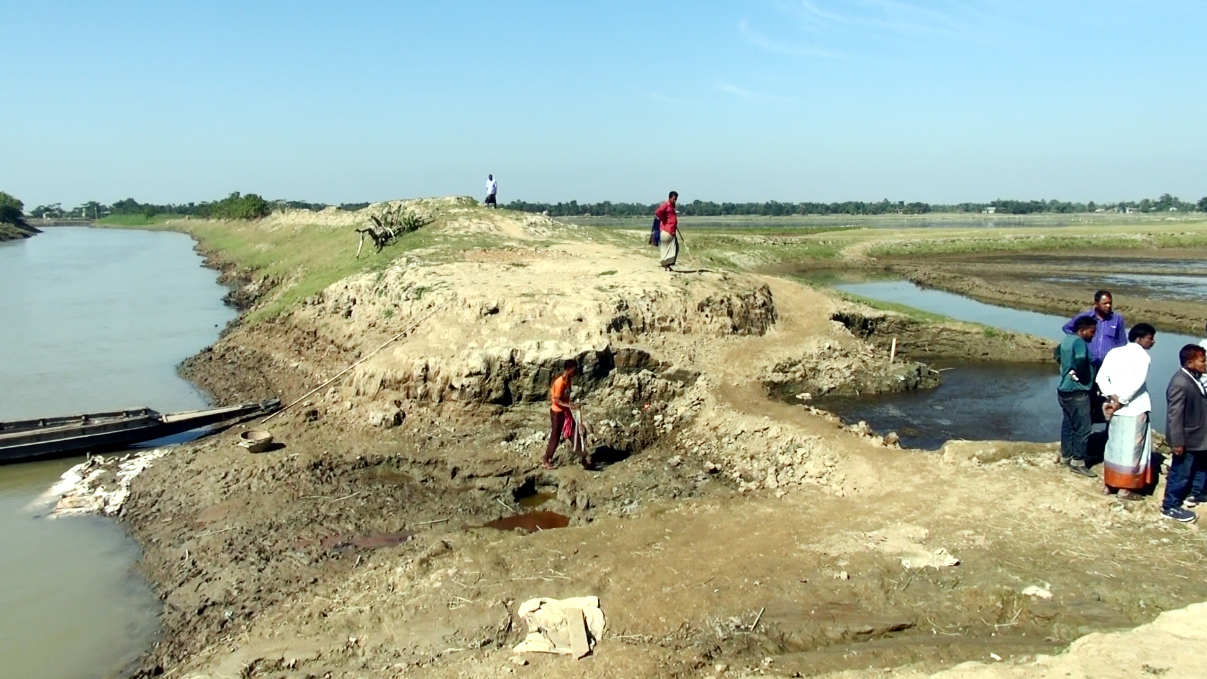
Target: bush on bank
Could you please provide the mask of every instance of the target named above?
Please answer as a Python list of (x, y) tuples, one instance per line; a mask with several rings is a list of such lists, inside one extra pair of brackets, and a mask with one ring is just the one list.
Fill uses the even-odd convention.
[(11, 195), (5, 192), (0, 192), (0, 223), (7, 224), (18, 227), (25, 228), (27, 225), (24, 218), (23, 207), (23, 202)]

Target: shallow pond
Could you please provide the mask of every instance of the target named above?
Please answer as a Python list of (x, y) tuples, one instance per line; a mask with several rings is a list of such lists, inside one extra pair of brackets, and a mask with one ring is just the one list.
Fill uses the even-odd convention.
[[(938, 389), (871, 398), (826, 400), (817, 404), (850, 421), (864, 420), (878, 432), (898, 431), (905, 446), (934, 449), (951, 438), (1038, 441), (1059, 441), (1061, 414), (1056, 398), (1057, 372), (1053, 364), (953, 364), (942, 366), (944, 383)], [(1054, 344), (1063, 336), (1061, 328), (1068, 318), (995, 306), (950, 293), (922, 288), (906, 280), (834, 284), (836, 289), (862, 297), (899, 304), (961, 320), (1052, 339)], [(1199, 338), (1180, 334), (1158, 332), (1148, 383), (1153, 403), (1153, 423), (1163, 429), (1165, 414), (1164, 388), (1179, 367), (1178, 352), (1185, 343), (1197, 344)], [(1141, 320), (1122, 312), (1131, 324)]]
[[(235, 313), (221, 302), (225, 292), (213, 271), (204, 269), (189, 237), (172, 233), (57, 227), (33, 238), (0, 245), (0, 421), (144, 405), (166, 412), (205, 407), (203, 395), (175, 374), (178, 363), (214, 341)], [(6, 539), (0, 557), (4, 586), (0, 588), (0, 665), (3, 676), (49, 679), (91, 679), (113, 676), (147, 650), (155, 635), (160, 604), (145, 581), (132, 572), (139, 552), (118, 523), (101, 518), (42, 519), (30, 505), (77, 459), (0, 466), (0, 534)]]

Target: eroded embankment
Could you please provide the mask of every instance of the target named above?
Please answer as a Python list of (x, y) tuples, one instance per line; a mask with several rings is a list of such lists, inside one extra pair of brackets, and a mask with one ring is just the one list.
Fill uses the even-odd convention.
[[(342, 278), (273, 321), (237, 327), (187, 365), (187, 373), (224, 401), (282, 395), (288, 402), (363, 357), (355, 371), (268, 423), (283, 447), (255, 456), (235, 447), (235, 431), (166, 454), (133, 481), (121, 516), (145, 549), (144, 566), (164, 597), (166, 636), (145, 664), (144, 675), (168, 672), (190, 677), (365, 676), (502, 677), (519, 671), (506, 650), (524, 636), (514, 615), (518, 602), (537, 596), (599, 595), (612, 630), (589, 662), (529, 657), (542, 674), (686, 678), (721, 663), (738, 672), (816, 672), (920, 662), (932, 668), (993, 653), (1008, 657), (1050, 650), (1089, 630), (1133, 625), (1207, 594), (1202, 585), (1154, 569), (1142, 549), (1156, 532), (1172, 541), (1160, 558), (1187, 559), (1198, 548), (1146, 507), (1126, 507), (1084, 489), (1085, 480), (1055, 472), (1050, 451), (1025, 449), (1006, 456), (901, 454), (891, 443), (816, 411), (767, 399), (769, 385), (896, 390), (923, 369), (861, 339), (834, 315), (854, 308), (798, 284), (737, 274), (669, 277), (650, 258), (593, 241), (589, 232), (539, 224), (540, 242), (506, 212), (470, 211), (433, 224), (433, 241), (465, 228), (509, 234), (507, 243), (457, 252), (410, 252), (388, 269)], [(548, 425), (546, 383), (569, 356), (585, 366), (572, 398), (582, 402), (600, 472), (578, 469), (563, 444), (556, 471), (537, 468)], [(538, 494), (571, 525), (530, 535), (502, 533), (480, 526), (521, 509), (518, 500)], [(430, 313), (431, 318), (376, 354), (371, 352)], [(265, 305), (289, 281), (280, 281), (256, 302)], [(1056, 595), (1050, 600), (1026, 593), (1031, 585)], [(1086, 578), (1086, 563), (1112, 578)]]
[(917, 361), (957, 361), (980, 362), (987, 361), (1008, 363), (1047, 362), (1051, 360), (1053, 342), (1038, 337), (960, 322), (925, 322), (899, 314), (890, 314), (851, 307), (835, 313), (832, 317), (856, 336), (870, 343), (882, 352), (889, 351), (895, 344), (897, 355)]

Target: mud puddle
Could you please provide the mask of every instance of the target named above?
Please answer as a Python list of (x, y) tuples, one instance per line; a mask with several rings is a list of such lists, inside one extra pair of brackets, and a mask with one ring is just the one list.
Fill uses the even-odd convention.
[(534, 511), (506, 517), (484, 524), (484, 527), (506, 531), (523, 530), (527, 532), (534, 532), (567, 527), (570, 520), (568, 516), (549, 511)]

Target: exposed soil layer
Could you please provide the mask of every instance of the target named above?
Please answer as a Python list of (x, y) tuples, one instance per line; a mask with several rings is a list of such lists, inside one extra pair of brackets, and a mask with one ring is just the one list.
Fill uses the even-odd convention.
[[(432, 229), (490, 228), (512, 240), (508, 246), (425, 263), (411, 254), (405, 267), (341, 280), (276, 322), (237, 326), (183, 370), (222, 403), (279, 395), (289, 403), (358, 359), (357, 369), (266, 424), (284, 447), (255, 456), (237, 447), (238, 429), (176, 449), (134, 479), (120, 515), (144, 549), (143, 566), (164, 600), (165, 637), (147, 659), (140, 676), (229, 677), (464, 677), (545, 676), (694, 677), (717, 674), (881, 676), (878, 668), (903, 667), (920, 674), (994, 654), (1010, 662), (1053, 651), (1089, 632), (1130, 628), (1207, 597), (1207, 582), (1193, 576), (1206, 544), (1197, 529), (1161, 519), (1152, 500), (1132, 504), (1101, 496), (1095, 483), (1062, 471), (1048, 445), (953, 444), (937, 455), (914, 453), (817, 409), (771, 398), (779, 390), (881, 391), (928, 386), (927, 355), (969, 355), (960, 338), (985, 339), (969, 328), (926, 329), (782, 279), (733, 273), (667, 277), (651, 257), (595, 241), (570, 228), (469, 208)], [(508, 649), (524, 637), (514, 611), (526, 598), (598, 595), (610, 629), (587, 660), (532, 656), (516, 665)], [(538, 468), (549, 425), (545, 390), (560, 361), (571, 356), (585, 366), (572, 398), (583, 403), (598, 471), (581, 469), (563, 444), (555, 471)], [(485, 528), (492, 521), (526, 512), (520, 500), (540, 495), (542, 511), (568, 518), (528, 532)], [(264, 304), (275, 288), (247, 273), (239, 286), (263, 286), (247, 299)], [(386, 340), (425, 318), (407, 337), (373, 354)], [(899, 355), (892, 360), (883, 340), (896, 336)]]

